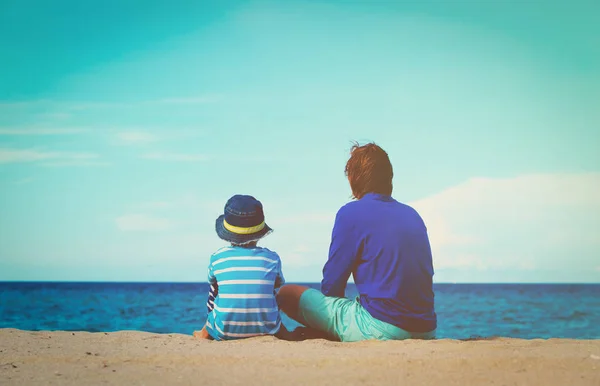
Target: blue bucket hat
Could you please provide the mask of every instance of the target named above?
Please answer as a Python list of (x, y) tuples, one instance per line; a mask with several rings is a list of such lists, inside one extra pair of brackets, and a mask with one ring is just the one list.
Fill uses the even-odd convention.
[(256, 241), (270, 233), (272, 230), (265, 222), (264, 214), (262, 204), (252, 196), (244, 195), (235, 195), (227, 201), (224, 210), (224, 214), (218, 217), (216, 221), (215, 227), (217, 235), (224, 240), (236, 244), (244, 244)]

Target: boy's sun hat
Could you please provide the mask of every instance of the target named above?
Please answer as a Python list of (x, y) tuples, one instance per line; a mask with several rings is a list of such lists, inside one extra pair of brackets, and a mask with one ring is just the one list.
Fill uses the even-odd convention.
[(217, 235), (222, 239), (235, 244), (244, 244), (256, 241), (273, 231), (265, 222), (263, 207), (260, 201), (249, 195), (235, 195), (227, 201), (224, 210), (224, 214), (218, 217), (216, 221), (215, 227)]

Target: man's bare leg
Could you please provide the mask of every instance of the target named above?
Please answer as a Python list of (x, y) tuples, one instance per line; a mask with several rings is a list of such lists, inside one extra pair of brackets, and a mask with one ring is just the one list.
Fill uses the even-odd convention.
[(296, 321), (304, 325), (304, 323), (298, 312), (299, 308), (299, 304), (300, 298), (305, 291), (309, 289), (308, 287), (297, 285), (289, 284), (291, 285), (285, 285), (280, 288), (277, 295), (277, 302), (280, 308), (287, 316)]
[(293, 337), (289, 340), (295, 340), (299, 341), (311, 339), (331, 339), (325, 332), (317, 330), (308, 326), (299, 313), (299, 303), (301, 295), (310, 287), (289, 284), (281, 287), (278, 292), (277, 301), (280, 308), (287, 316), (306, 327), (298, 327), (293, 331), (288, 333)]

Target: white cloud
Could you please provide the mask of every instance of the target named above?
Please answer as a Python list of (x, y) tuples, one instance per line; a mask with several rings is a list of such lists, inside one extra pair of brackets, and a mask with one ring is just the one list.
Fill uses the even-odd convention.
[(53, 112), (55, 113), (50, 113), (40, 114), (39, 116), (42, 118), (57, 120), (62, 120), (67, 119), (72, 117), (72, 115), (68, 113), (60, 112)]
[[(204, 135), (205, 132), (196, 128), (191, 128), (172, 127), (168, 128), (159, 128), (155, 129), (151, 132), (142, 130), (130, 129), (124, 129), (114, 134), (113, 144), (118, 145), (143, 145), (157, 142), (174, 141), (179, 141)], [(168, 156), (168, 153), (155, 153), (146, 155), (150, 157)]]
[(37, 161), (54, 157), (56, 153), (48, 153), (31, 150), (8, 149), (0, 149), (0, 163), (30, 162)]
[(219, 100), (219, 96), (208, 95), (206, 96), (182, 97), (167, 98), (151, 100), (143, 100), (127, 102), (63, 102), (59, 104), (64, 107), (62, 108), (73, 110), (106, 109), (133, 108), (146, 108), (150, 106), (167, 105), (198, 105), (202, 104), (213, 103)]
[(32, 177), (26, 177), (28, 178), (24, 178), (14, 181), (13, 182), (14, 185), (22, 185), (30, 183), (34, 181), (34, 178)]
[(134, 144), (149, 143), (158, 141), (159, 137), (153, 134), (147, 132), (139, 131), (123, 131), (125, 132), (120, 132), (116, 134), (116, 138), (123, 143)]
[(206, 96), (187, 97), (173, 98), (167, 98), (155, 101), (151, 101), (146, 103), (167, 104), (199, 104), (212, 103), (220, 100), (222, 98), (217, 95), (208, 95)]
[(600, 253), (600, 173), (579, 174), (539, 174), (500, 179), (484, 178), (474, 178), (427, 198), (411, 203), (420, 212), (428, 227), (436, 268), (454, 268), (498, 270), (507, 269), (534, 270), (538, 268), (558, 271), (562, 269), (567, 277), (570, 272), (592, 271)]
[[(429, 197), (411, 203), (423, 217), (428, 227), (434, 254), (434, 264), (440, 281), (510, 281), (517, 276), (519, 281), (545, 281), (549, 278), (560, 281), (600, 281), (600, 268), (597, 263), (600, 249), (600, 197), (596, 194), (600, 189), (600, 174), (578, 174), (525, 175), (507, 179), (474, 178)], [(331, 231), (338, 206), (329, 211), (300, 212), (287, 216), (280, 216), (272, 203), (268, 212), (276, 212), (266, 220), (276, 230), (261, 243), (281, 255), (287, 281), (320, 281), (320, 272), (327, 258)], [(199, 255), (203, 265), (209, 254), (224, 243), (213, 234), (212, 219), (222, 208), (223, 203), (219, 201), (203, 207), (203, 211), (191, 217), (203, 219), (196, 223), (184, 225), (187, 218), (178, 208), (189, 214), (189, 208), (197, 205), (198, 198), (192, 194), (176, 200), (164, 201), (157, 200), (137, 205), (132, 211), (163, 210), (172, 217), (178, 216), (177, 227), (183, 229), (189, 226), (199, 231), (195, 234), (180, 239), (182, 252)], [(164, 217), (144, 214), (132, 214), (119, 217), (116, 224), (123, 231), (159, 231), (174, 228), (174, 223)], [(168, 256), (168, 251), (153, 250), (148, 254)], [(163, 232), (160, 237), (166, 237), (171, 232)], [(200, 242), (199, 237), (207, 239)]]
[(47, 152), (30, 149), (22, 149), (0, 148), (0, 164), (7, 163), (16, 163), (33, 162), (49, 160), (54, 160), (58, 163), (69, 163), (73, 165), (89, 163), (91, 159), (97, 159), (99, 155), (88, 153), (51, 152)]
[(201, 197), (197, 194), (188, 192), (173, 196), (167, 197), (163, 196), (155, 197), (151, 200), (133, 203), (127, 206), (123, 211), (130, 212), (141, 212), (162, 215), (167, 213), (171, 216), (177, 216), (179, 226), (183, 223), (184, 217), (188, 223), (197, 222), (199, 218), (206, 216), (215, 218), (223, 209), (224, 201), (216, 201)]
[[(295, 269), (309, 267), (315, 265), (316, 260), (318, 264), (326, 255), (319, 253), (324, 251), (317, 251), (309, 246), (304, 244), (299, 244), (294, 246), (289, 246), (283, 250), (281, 250), (282, 254), (282, 263), (284, 267), (284, 276), (286, 271), (285, 268), (287, 267)], [(316, 256), (320, 259), (315, 259)]]
[(173, 225), (170, 220), (143, 214), (126, 214), (115, 219), (116, 227), (122, 231), (159, 231), (171, 228)]
[(89, 161), (73, 159), (71, 160), (45, 162), (39, 163), (40, 166), (47, 167), (71, 167), (69, 166), (78, 167), (104, 167), (113, 165), (109, 162), (99, 161)]
[(331, 224), (332, 226), (335, 219), (336, 212), (334, 210), (333, 212), (315, 213), (306, 213), (283, 217), (276, 217), (270, 220), (279, 225), (298, 224), (304, 224), (308, 223), (312, 224), (319, 223)]
[(207, 95), (185, 96), (178, 96), (166, 98), (145, 100), (138, 100), (118, 102), (60, 100), (45, 99), (14, 101), (0, 100), (0, 110), (5, 110), (10, 111), (16, 109), (24, 110), (45, 107), (60, 110), (55, 113), (50, 113), (46, 116), (51, 118), (50, 114), (59, 119), (71, 117), (71, 115), (68, 111), (76, 111), (96, 109), (118, 109), (147, 108), (152, 106), (169, 105), (193, 106), (219, 102), (224, 98), (219, 94), (205, 94)]
[(151, 209), (149, 210), (156, 209), (164, 209), (171, 208), (175, 205), (171, 202), (165, 201), (153, 201), (151, 202), (143, 202), (136, 206), (140, 208), (141, 209)]
[(0, 135), (24, 136), (47, 135), (56, 135), (77, 134), (82, 133), (88, 131), (82, 128), (0, 128)]
[[(315, 212), (297, 213), (287, 216), (276, 216), (268, 217), (266, 221), (274, 230), (273, 234), (267, 237), (262, 244), (280, 254), (284, 268), (284, 275), (288, 281), (301, 280), (320, 280), (320, 271), (327, 258), (332, 228), (335, 217), (335, 211), (339, 208), (335, 208), (332, 212)], [(299, 270), (307, 270), (313, 273), (308, 277), (298, 276)], [(270, 211), (275, 210), (271, 207)]]
[(155, 153), (151, 153), (143, 155), (140, 158), (152, 160), (168, 161), (179, 162), (199, 162), (208, 160), (209, 158), (208, 156), (201, 154), (188, 154), (176, 153), (159, 152)]
[[(474, 178), (436, 194), (409, 204), (419, 211), (427, 225), (434, 256), (434, 265), (442, 281), (458, 280), (463, 282), (486, 281), (511, 281), (515, 276), (520, 281), (544, 281), (548, 280), (581, 281), (600, 280), (597, 269), (600, 251), (600, 173), (583, 174), (539, 174), (500, 179), (486, 178)], [(285, 267), (293, 269), (288, 275), (295, 279), (298, 271), (314, 280), (320, 279), (320, 270), (326, 260), (336, 208), (331, 211), (300, 213), (285, 217), (274, 216), (267, 220), (276, 230), (263, 244), (280, 253)]]

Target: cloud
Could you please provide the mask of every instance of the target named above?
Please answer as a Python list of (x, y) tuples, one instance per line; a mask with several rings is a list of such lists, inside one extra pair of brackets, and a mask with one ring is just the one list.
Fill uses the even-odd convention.
[[(509, 178), (473, 178), (428, 197), (410, 203), (426, 221), (433, 251), (436, 281), (459, 281), (464, 282), (489, 281), (600, 281), (597, 261), (600, 254), (600, 189), (600, 173), (578, 174), (532, 174)], [(285, 266), (306, 273), (302, 280), (320, 280), (319, 272), (326, 260), (336, 208), (331, 211), (298, 213), (288, 216), (274, 216), (267, 220), (276, 230), (264, 244), (281, 254)], [(296, 271), (292, 271), (291, 276), (296, 278)]]
[(30, 183), (34, 181), (34, 178), (32, 177), (27, 177), (29, 178), (24, 178), (17, 180), (13, 181), (12, 184), (17, 185), (22, 185)]
[(308, 223), (312, 224), (319, 223), (329, 224), (333, 225), (334, 220), (337, 212), (333, 211), (332, 212), (318, 213), (304, 213), (290, 216), (280, 217), (273, 218), (274, 223), (281, 225), (296, 224), (304, 224)]
[(117, 228), (122, 231), (159, 231), (166, 230), (172, 227), (173, 223), (169, 219), (160, 218), (144, 214), (128, 214), (116, 218), (115, 221)]
[(209, 95), (205, 96), (188, 97), (172, 98), (168, 98), (162, 99), (155, 101), (145, 102), (152, 104), (178, 104), (182, 105), (189, 104), (203, 104), (216, 102), (221, 100), (221, 96), (217, 95)]
[(208, 214), (211, 216), (215, 215), (215, 210), (218, 212), (222, 210), (225, 201), (218, 201), (212, 200), (202, 197), (195, 193), (183, 193), (175, 196), (165, 197), (155, 197), (150, 200), (132, 203), (124, 210), (127, 212), (142, 212), (154, 214), (159, 214), (169, 213), (169, 215), (182, 215), (189, 218), (190, 216), (195, 219), (199, 216)]
[[(465, 282), (486, 281), (587, 281), (600, 280), (598, 257), (600, 253), (600, 198), (596, 193), (600, 190), (600, 173), (583, 174), (552, 174), (524, 175), (513, 178), (474, 178), (410, 204), (418, 210), (427, 224), (433, 250), (437, 281), (458, 281)], [(154, 243), (149, 252), (159, 258), (169, 255), (167, 238), (181, 236), (174, 232), (163, 232), (176, 228), (182, 230), (193, 228), (195, 233), (179, 239), (181, 254), (195, 253), (203, 257), (202, 264), (213, 251), (223, 244), (214, 234), (212, 219), (222, 208), (223, 202), (217, 201), (209, 205), (192, 194), (177, 199), (148, 201), (130, 208), (131, 212), (116, 219), (116, 225), (121, 231), (156, 232), (151, 234)], [(267, 221), (276, 231), (261, 244), (281, 254), (287, 281), (318, 281), (327, 256), (333, 223), (338, 207), (322, 211), (298, 211), (289, 215), (283, 215), (276, 209), (285, 207), (271, 204)], [(199, 204), (198, 212), (190, 211)], [(159, 253), (159, 244), (166, 246)]]
[(116, 137), (120, 142), (130, 144), (139, 144), (155, 142), (159, 140), (159, 137), (153, 134), (147, 132), (139, 131), (126, 131), (122, 132), (116, 133)]
[(201, 154), (188, 154), (176, 153), (159, 152), (155, 153), (143, 154), (140, 158), (144, 159), (153, 160), (165, 161), (180, 162), (200, 162), (208, 160), (209, 158), (208, 156)]
[(90, 163), (90, 160), (99, 158), (98, 155), (90, 153), (49, 152), (47, 152), (30, 149), (22, 149), (0, 148), (0, 164), (15, 163), (37, 162), (40, 161), (53, 160), (58, 163), (71, 163), (72, 165)]
[(27, 162), (31, 162), (51, 158), (56, 154), (54, 153), (48, 153), (40, 152), (33, 150), (26, 150), (8, 149), (0, 149), (0, 163)]
[[(205, 135), (205, 132), (196, 128), (156, 128), (152, 132), (141, 130), (131, 129), (122, 130), (114, 134), (113, 144), (118, 145), (144, 145), (157, 142), (176, 141), (187, 140), (187, 139)], [(150, 154), (151, 157), (154, 154)]]
[(166, 209), (171, 208), (174, 206), (174, 202), (164, 201), (153, 201), (151, 202), (143, 202), (136, 206), (140, 208), (141, 209), (151, 209), (149, 210), (158, 209)]
[[(299, 211), (285, 216), (269, 216), (266, 221), (275, 231), (265, 240), (264, 245), (280, 254), (284, 267), (284, 274), (288, 281), (320, 281), (320, 271), (327, 258), (331, 234), (337, 208), (330, 212), (304, 212)], [(308, 276), (301, 276), (307, 273), (300, 273), (299, 269), (310, 272)], [(269, 212), (277, 211), (275, 205), (271, 205)], [(289, 209), (289, 205), (281, 208), (284, 212)]]
[(40, 166), (47, 167), (71, 167), (69, 166), (78, 167), (104, 167), (113, 165), (109, 162), (99, 161), (92, 161), (78, 160), (74, 159), (72, 160), (59, 161), (49, 162), (45, 162), (39, 163)]
[(77, 134), (82, 133), (88, 130), (81, 128), (0, 128), (0, 135), (22, 136), (51, 135), (58, 135)]
[(217, 95), (208, 95), (204, 96), (176, 97), (159, 99), (124, 102), (92, 102), (76, 103), (78, 102), (67, 104), (65, 107), (72, 110), (99, 109), (104, 108), (134, 108), (154, 106), (165, 105), (198, 105), (212, 103), (219, 101), (221, 97)]
[(600, 173), (583, 173), (579, 174), (534, 174), (502, 179), (484, 178), (474, 178), (429, 197), (410, 204), (423, 216), (428, 227), (436, 268), (455, 268), (481, 270), (534, 270), (539, 267), (558, 272), (562, 271), (565, 277), (576, 272), (593, 271), (600, 252)]
[(55, 100), (49, 99), (41, 99), (14, 101), (0, 100), (0, 109), (26, 109), (42, 107), (49, 107), (61, 109), (60, 115), (70, 115), (65, 110), (78, 111), (76, 110), (133, 108), (154, 106), (167, 105), (190, 105), (192, 106), (218, 102), (223, 99), (222, 95), (216, 94), (208, 94), (204, 95), (184, 96), (178, 96), (166, 98), (120, 102), (84, 101)]
[(57, 120), (62, 120), (66, 119), (71, 118), (72, 114), (61, 112), (56, 112), (52, 113), (46, 113), (38, 115), (42, 118)]
[[(310, 267), (315, 265), (315, 257), (317, 256), (321, 259), (325, 257), (321, 250), (316, 250), (305, 244), (291, 244), (294, 246), (288, 246), (284, 250), (279, 251), (284, 251), (282, 263), (284, 267), (289, 267), (294, 269)], [(317, 260), (317, 264), (321, 262)], [(284, 268), (284, 274), (286, 272)]]

